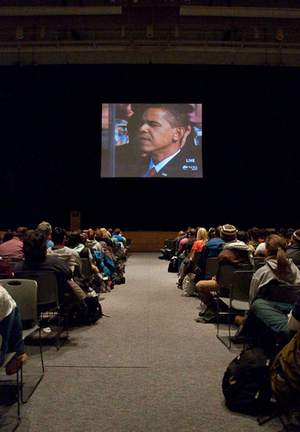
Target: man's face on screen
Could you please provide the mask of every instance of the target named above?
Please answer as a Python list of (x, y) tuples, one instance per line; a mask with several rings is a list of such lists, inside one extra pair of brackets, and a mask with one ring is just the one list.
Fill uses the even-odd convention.
[(180, 141), (176, 137), (176, 128), (173, 128), (165, 117), (166, 115), (165, 111), (160, 108), (148, 108), (144, 113), (141, 120), (142, 125), (140, 127), (138, 131), (138, 138), (140, 150), (148, 154), (151, 153), (154, 160), (158, 162), (177, 152), (180, 147)]

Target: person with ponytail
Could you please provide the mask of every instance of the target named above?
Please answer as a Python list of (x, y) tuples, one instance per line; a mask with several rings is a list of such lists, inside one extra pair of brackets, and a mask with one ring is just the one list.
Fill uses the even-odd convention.
[[(251, 305), (251, 310), (256, 317), (273, 333), (287, 342), (289, 341), (291, 336), (288, 321), (288, 317), (295, 304), (291, 304), (288, 299), (285, 303), (280, 290), (279, 283), (291, 285), (299, 285), (300, 290), (300, 271), (290, 258), (288, 258), (286, 252), (287, 244), (285, 239), (278, 235), (271, 235), (266, 240), (266, 252), (265, 265), (256, 271), (252, 279), (249, 292)], [(276, 291), (278, 294), (278, 299), (276, 299)]]
[(263, 297), (268, 285), (273, 284), (277, 282), (291, 284), (300, 284), (300, 271), (290, 258), (288, 258), (286, 253), (287, 245), (286, 239), (278, 235), (270, 235), (266, 240), (266, 252), (265, 265), (256, 271), (252, 279), (250, 287), (250, 301), (253, 302), (258, 297)]

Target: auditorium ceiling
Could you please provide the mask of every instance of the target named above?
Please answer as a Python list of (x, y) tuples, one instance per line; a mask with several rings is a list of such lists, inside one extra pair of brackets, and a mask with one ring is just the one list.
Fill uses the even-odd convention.
[(300, 66), (300, 1), (280, 0), (276, 1), (210, 0), (44, 0), (37, 1), (23, 0), (2, 0), (0, 8), (0, 64), (81, 64), (126, 63), (225, 64), (249, 65)]

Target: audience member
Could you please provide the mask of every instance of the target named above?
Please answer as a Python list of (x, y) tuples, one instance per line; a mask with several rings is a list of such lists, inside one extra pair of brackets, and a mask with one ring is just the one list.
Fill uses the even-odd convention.
[(3, 243), (7, 242), (9, 240), (13, 239), (14, 235), (12, 231), (8, 230), (10, 231), (7, 231), (4, 235), (2, 242)]
[(248, 233), (250, 240), (248, 244), (248, 246), (253, 247), (255, 251), (256, 249), (259, 245), (262, 242), (260, 241), (261, 235), (261, 231), (259, 228), (255, 227), (248, 229)]
[(27, 232), (27, 228), (23, 227), (19, 227), (17, 230), (16, 235), (10, 240), (6, 241), (0, 245), (0, 255), (3, 259), (8, 260), (12, 260), (18, 258), (19, 260), (19, 258), (23, 259), (24, 258), (23, 249), (23, 239)]
[(81, 273), (82, 267), (82, 263), (81, 259), (79, 255), (75, 250), (68, 247), (63, 244), (66, 240), (66, 234), (65, 230), (59, 227), (55, 227), (52, 232), (52, 238), (54, 246), (47, 249), (47, 254), (50, 256), (55, 256), (65, 261), (71, 269), (74, 274)]
[(81, 304), (86, 297), (86, 295), (82, 289), (71, 280), (72, 276), (72, 272), (70, 268), (62, 259), (52, 255), (47, 255), (46, 242), (45, 236), (37, 229), (35, 231), (30, 231), (24, 239), (23, 249), (24, 251), (25, 260), (18, 263), (14, 269), (14, 275), (18, 278), (24, 278), (33, 273), (42, 273), (53, 272), (57, 277), (60, 301), (65, 302), (69, 305), (76, 304)]
[(123, 244), (125, 247), (126, 245), (126, 239), (122, 234), (121, 230), (118, 228), (116, 228), (113, 232), (112, 237), (117, 239), (118, 241), (119, 242)]
[(280, 282), (290, 284), (300, 284), (300, 271), (291, 259), (287, 258), (286, 249), (287, 248), (286, 241), (283, 237), (273, 234), (266, 238), (266, 252), (265, 265), (257, 270), (254, 275), (251, 282), (249, 294), (251, 303), (255, 301), (257, 297), (264, 297), (269, 285), (279, 281)]
[(221, 252), (222, 252), (223, 248), (224, 240), (220, 238), (220, 233), (222, 228), (221, 224), (215, 228), (211, 228), (211, 234), (213, 232), (212, 236), (205, 245), (202, 251), (201, 262), (200, 260), (201, 275), (201, 279), (205, 278), (206, 263), (208, 258), (214, 257), (218, 257)]
[(88, 229), (86, 233), (87, 235), (87, 239), (85, 243), (85, 246), (91, 249), (92, 249), (103, 252), (102, 248), (100, 244), (95, 238), (95, 231), (92, 229)]
[(219, 279), (219, 271), (221, 266), (226, 265), (230, 265), (253, 264), (253, 257), (251, 249), (242, 241), (237, 240), (237, 230), (233, 225), (227, 224), (222, 226), (220, 233), (221, 238), (224, 240), (223, 251), (218, 255), (219, 269), (216, 275), (210, 280), (201, 280), (196, 284), (195, 289), (200, 299), (212, 315), (215, 315), (217, 306), (215, 299), (211, 293), (214, 292), (218, 292), (220, 287), (218, 283)]
[(273, 228), (268, 228), (266, 229), (261, 231), (262, 236), (264, 240), (264, 241), (259, 244), (256, 248), (255, 253), (255, 257), (264, 257), (266, 253), (265, 243), (266, 239), (269, 235), (277, 234), (277, 231)]
[(14, 375), (21, 367), (27, 363), (27, 356), (25, 352), (25, 348), (22, 333), (22, 325), (18, 307), (16, 303), (6, 290), (0, 285), (0, 334), (3, 342), (0, 345), (0, 366), (4, 363), (5, 355), (9, 352), (16, 352), (17, 361), (14, 357), (11, 359), (6, 366), (6, 371), (7, 375)]
[(201, 252), (208, 240), (208, 235), (206, 229), (202, 227), (200, 227), (199, 229), (198, 227), (196, 240), (193, 244), (192, 247), (192, 251), (197, 251)]
[(287, 256), (292, 259), (294, 263), (298, 266), (300, 266), (300, 229), (295, 231), (294, 232), (292, 236), (291, 235), (290, 243), (287, 248), (286, 251)]
[(46, 239), (46, 244), (48, 250), (49, 247), (53, 247), (54, 245), (53, 241), (51, 239), (52, 225), (51, 227), (50, 223), (44, 221), (40, 223), (37, 228), (44, 234)]
[[(252, 302), (251, 311), (263, 326), (259, 329), (262, 333), (266, 328), (279, 339), (284, 346), (291, 338), (290, 330), (298, 330), (300, 317), (299, 310), (299, 297), (295, 306), (288, 302), (283, 302), (281, 297), (280, 301), (276, 301), (276, 282), (282, 282), (287, 284), (300, 285), (300, 271), (286, 254), (286, 241), (283, 237), (276, 235), (272, 235), (267, 238), (266, 245), (266, 264), (255, 273), (252, 280), (250, 288), (250, 298)], [(266, 298), (270, 298), (270, 288), (275, 287), (272, 291), (273, 295), (273, 300), (271, 301)]]

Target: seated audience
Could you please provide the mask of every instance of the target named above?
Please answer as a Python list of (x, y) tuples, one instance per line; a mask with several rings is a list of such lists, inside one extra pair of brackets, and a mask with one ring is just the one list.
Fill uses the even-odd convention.
[(286, 251), (287, 256), (292, 259), (294, 263), (298, 266), (300, 266), (300, 229), (296, 231), (294, 231), (294, 232), (292, 236), (291, 235), (290, 243), (287, 248)]
[(215, 315), (217, 306), (215, 299), (211, 293), (214, 292), (218, 292), (220, 287), (218, 283), (219, 277), (219, 271), (221, 266), (230, 264), (232, 265), (253, 264), (253, 257), (251, 249), (242, 241), (237, 240), (237, 230), (233, 225), (227, 224), (222, 226), (220, 233), (220, 235), (224, 242), (223, 247), (222, 245), (223, 251), (218, 255), (219, 269), (216, 275), (210, 280), (201, 280), (196, 284), (195, 289), (200, 299), (211, 313)]
[(81, 259), (82, 258), (86, 258), (89, 260), (91, 273), (98, 274), (99, 272), (98, 268), (96, 267), (94, 263), (94, 259), (90, 248), (87, 248), (84, 244), (86, 240), (86, 235), (83, 233), (81, 234), (77, 231), (69, 234), (67, 240), (66, 245), (72, 249), (77, 252)]
[(75, 250), (68, 247), (64, 245), (66, 238), (66, 234), (65, 230), (59, 227), (55, 227), (52, 232), (52, 239), (54, 246), (47, 249), (47, 254), (50, 256), (55, 256), (65, 261), (72, 270), (73, 274), (80, 273), (82, 269), (82, 263), (81, 259), (79, 255)]
[[(294, 305), (280, 301), (276, 301), (276, 283), (281, 282), (287, 284), (300, 285), (300, 271), (296, 265), (286, 256), (286, 240), (282, 237), (278, 235), (271, 235), (266, 240), (266, 264), (255, 272), (250, 287), (250, 301), (252, 302), (251, 311), (270, 331), (283, 339), (286, 343), (290, 338), (290, 331), (288, 325), (288, 320), (287, 316), (293, 308)], [(299, 318), (299, 305), (298, 305), (293, 316), (297, 319)], [(272, 289), (272, 296), (275, 301), (271, 301), (266, 298), (270, 298), (270, 289)], [(292, 327), (294, 320), (290, 317)]]
[(264, 257), (266, 252), (265, 245), (266, 238), (271, 235), (276, 234), (277, 236), (277, 231), (273, 228), (268, 228), (266, 229), (261, 231), (262, 236), (264, 241), (260, 243), (257, 247), (255, 251), (255, 257)]
[(265, 293), (266, 292), (267, 286), (275, 281), (290, 284), (300, 284), (300, 271), (291, 259), (287, 259), (286, 248), (287, 248), (286, 241), (283, 237), (274, 234), (266, 238), (266, 252), (265, 265), (258, 269), (255, 273), (252, 279), (249, 294), (251, 303), (259, 296), (262, 297), (262, 288)]
[(112, 237), (117, 239), (118, 241), (119, 242), (123, 244), (125, 247), (126, 245), (126, 239), (122, 234), (121, 230), (118, 228), (116, 228), (113, 232)]
[(27, 356), (25, 352), (25, 348), (22, 333), (22, 325), (18, 307), (16, 303), (6, 290), (0, 285), (0, 333), (2, 341), (0, 351), (0, 365), (3, 364), (6, 354), (10, 352), (16, 352), (17, 361), (13, 357), (6, 366), (6, 371), (7, 375), (14, 375), (21, 367), (27, 363)]
[(196, 241), (193, 243), (192, 247), (192, 251), (196, 251), (201, 252), (208, 240), (208, 235), (206, 229), (202, 227), (199, 227), (197, 231)]
[(201, 274), (201, 279), (205, 279), (206, 263), (208, 258), (214, 257), (218, 257), (221, 252), (222, 252), (223, 248), (224, 240), (220, 238), (220, 234), (222, 226), (220, 225), (215, 228), (210, 228), (210, 233), (211, 237), (207, 242), (203, 248), (200, 262)]
[(3, 259), (8, 260), (12, 260), (18, 258), (18, 259), (22, 259), (24, 258), (23, 249), (23, 238), (27, 231), (27, 228), (23, 227), (19, 227), (17, 230), (16, 235), (12, 239), (5, 242), (0, 245), (0, 255)]
[[(95, 230), (95, 240), (96, 240), (101, 243), (102, 242), (104, 242), (106, 247), (112, 247), (113, 245), (113, 241), (110, 235), (109, 231), (104, 228), (100, 228)], [(117, 240), (119, 243), (119, 241), (116, 236), (112, 237)], [(102, 246), (103, 248), (103, 245)]]
[(29, 231), (27, 236), (24, 239), (23, 248), (25, 259), (17, 264), (14, 269), (14, 276), (18, 278), (27, 278), (29, 274), (51, 272), (55, 274), (57, 278), (60, 301), (67, 303), (68, 305), (77, 304), (81, 304), (86, 297), (86, 295), (82, 289), (72, 280), (72, 272), (70, 268), (62, 259), (52, 255), (47, 255), (46, 242), (45, 236), (37, 229), (33, 231)]
[(95, 231), (91, 229), (88, 229), (86, 233), (87, 234), (87, 238), (85, 244), (85, 246), (91, 249), (97, 250), (102, 252), (102, 248), (100, 244), (95, 238)]

